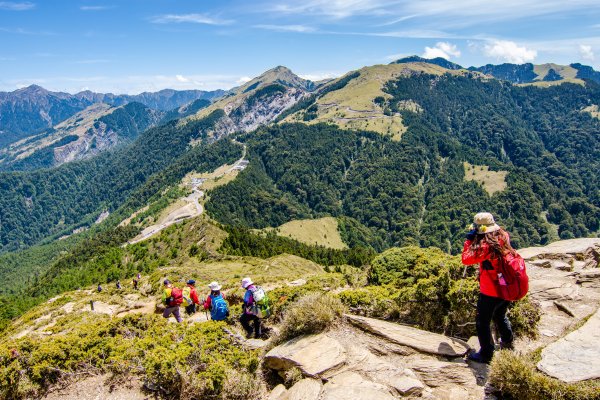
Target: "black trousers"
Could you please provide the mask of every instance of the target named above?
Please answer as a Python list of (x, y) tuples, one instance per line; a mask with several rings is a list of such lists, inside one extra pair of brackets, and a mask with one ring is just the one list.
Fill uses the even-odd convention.
[[(250, 314), (243, 313), (240, 318), (240, 321), (244, 329), (249, 336), (254, 332), (255, 337), (258, 338), (261, 336), (261, 321), (257, 316)], [(250, 324), (253, 320), (253, 329)]]
[(507, 309), (510, 303), (509, 301), (498, 298), (485, 295), (480, 293), (477, 304), (476, 328), (481, 349), (480, 355), (485, 358), (491, 358), (495, 348), (490, 325), (492, 321), (495, 323), (503, 343), (508, 344), (513, 341), (513, 335), (510, 323), (506, 315)]
[(191, 315), (195, 313), (196, 311), (196, 304), (191, 304), (185, 307), (186, 314)]

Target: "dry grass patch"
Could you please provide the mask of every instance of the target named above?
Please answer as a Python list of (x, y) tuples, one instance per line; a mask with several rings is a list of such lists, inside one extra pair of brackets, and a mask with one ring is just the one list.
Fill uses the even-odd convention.
[(506, 178), (508, 171), (490, 171), (488, 166), (472, 165), (468, 162), (464, 162), (465, 176), (465, 181), (474, 181), (480, 183), (489, 195), (502, 191), (507, 187)]
[(344, 306), (338, 298), (326, 293), (312, 293), (301, 298), (293, 304), (288, 307), (286, 311), (280, 327), (280, 332), (273, 341), (273, 344), (281, 343), (302, 335), (321, 333), (340, 321), (345, 310)]
[(582, 109), (582, 112), (586, 112), (588, 113), (594, 118), (600, 119), (600, 107), (597, 105), (591, 105)]
[(312, 245), (319, 245), (330, 248), (337, 249), (346, 249), (349, 247), (343, 242), (338, 229), (338, 223), (336, 219), (332, 217), (325, 217), (318, 219), (313, 219), (297, 220), (291, 221), (282, 225), (277, 228), (265, 228), (267, 232), (275, 230), (278, 235), (291, 238), (305, 244)]

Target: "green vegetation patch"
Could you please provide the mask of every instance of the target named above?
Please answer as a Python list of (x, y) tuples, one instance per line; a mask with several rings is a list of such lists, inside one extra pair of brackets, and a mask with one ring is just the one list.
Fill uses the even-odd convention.
[[(146, 315), (132, 315), (108, 321), (85, 322), (69, 333), (36, 340), (25, 338), (0, 344), (0, 397), (6, 399), (23, 399), (41, 396), (52, 385), (75, 374), (111, 372), (119, 376), (140, 375), (151, 385), (161, 388), (164, 393), (177, 399), (183, 391), (190, 398), (228, 398), (226, 393), (228, 376), (234, 370), (240, 381), (252, 382), (258, 366), (258, 358), (255, 352), (238, 348), (223, 331), (224, 323), (186, 324), (169, 324), (162, 317)], [(243, 393), (248, 396), (254, 393)], [(258, 389), (250, 387), (250, 391)]]
[[(369, 286), (344, 291), (339, 294), (340, 299), (355, 312), (373, 317), (390, 318), (416, 325), (423, 329), (466, 338), (475, 334), (475, 313), (479, 286), (475, 276), (476, 267), (468, 267), (463, 277), (464, 268), (458, 256), (451, 256), (436, 248), (423, 249), (416, 247), (390, 248), (376, 257), (371, 264), (369, 275)], [(514, 335), (536, 337), (541, 311), (538, 305), (526, 299), (512, 304), (509, 317), (513, 323)]]
[(338, 298), (327, 293), (311, 293), (300, 298), (288, 307), (280, 327), (280, 332), (271, 344), (275, 345), (302, 335), (319, 333), (333, 326), (340, 321), (345, 309), (345, 308)]
[(503, 398), (526, 400), (548, 399), (557, 400), (600, 400), (600, 380), (596, 380), (573, 383), (566, 383), (537, 371), (535, 364), (537, 360), (529, 355), (521, 355), (508, 351), (501, 351), (496, 353), (492, 362), (489, 378), (489, 383), (502, 394)]

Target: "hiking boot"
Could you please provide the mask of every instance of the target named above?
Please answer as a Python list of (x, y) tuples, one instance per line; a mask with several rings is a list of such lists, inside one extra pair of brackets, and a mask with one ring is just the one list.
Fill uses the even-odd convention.
[(488, 364), (490, 363), (492, 358), (483, 356), (480, 352), (472, 352), (467, 355), (467, 359), (475, 362)]
[(514, 350), (514, 344), (511, 340), (511, 342), (503, 342), (501, 339), (500, 342), (500, 349), (503, 350)]

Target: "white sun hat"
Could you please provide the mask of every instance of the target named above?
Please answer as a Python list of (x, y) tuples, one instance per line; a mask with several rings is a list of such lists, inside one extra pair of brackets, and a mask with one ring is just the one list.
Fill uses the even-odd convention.
[(241, 284), (242, 288), (246, 289), (249, 286), (253, 284), (253, 283), (250, 277), (245, 277), (247, 278), (243, 278)]
[(215, 281), (212, 281), (208, 286), (212, 291), (216, 291), (221, 290), (221, 285), (219, 285), (219, 283)]

